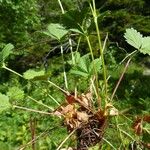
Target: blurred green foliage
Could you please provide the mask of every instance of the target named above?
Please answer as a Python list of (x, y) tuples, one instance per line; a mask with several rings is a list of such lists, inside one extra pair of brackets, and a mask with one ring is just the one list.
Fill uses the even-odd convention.
[[(63, 93), (48, 83), (47, 79), (55, 83), (65, 90), (63, 74), (62, 60), (60, 56), (60, 43), (52, 39), (41, 34), (46, 28), (49, 23), (61, 23), (68, 28), (78, 27), (78, 31), (81, 31), (78, 25), (84, 23), (84, 29), (88, 31), (92, 47), (94, 47), (94, 56), (99, 60), (98, 42), (94, 31), (93, 22), (88, 5), (87, 0), (62, 0), (62, 4), (66, 13), (63, 16), (58, 1), (36, 0), (0, 0), (0, 37), (1, 61), (3, 61), (3, 49), (7, 42), (14, 44), (15, 48), (11, 54), (6, 61), (6, 65), (12, 69), (24, 75), (27, 81), (5, 70), (0, 69), (0, 99), (5, 101), (4, 110), (0, 115), (0, 141), (1, 149), (17, 149), (31, 141), (31, 133), (30, 124), (31, 120), (35, 120), (36, 124), (35, 128), (36, 132), (36, 136), (43, 134), (36, 142), (36, 149), (45, 150), (50, 149), (55, 150), (64, 138), (68, 135), (66, 130), (63, 126), (61, 119), (52, 116), (48, 116), (17, 109), (10, 108), (10, 103), (16, 105), (43, 111), (50, 111), (49, 109), (37, 103), (28, 97), (29, 95), (40, 103), (45, 104), (54, 109), (58, 108), (58, 103), (65, 102), (65, 97)], [(99, 13), (99, 24), (103, 40), (106, 36), (107, 31), (109, 35), (109, 39), (104, 52), (109, 76), (110, 74), (109, 85), (109, 95), (114, 88), (121, 74), (124, 67), (124, 63), (120, 63), (124, 57), (128, 55), (127, 51), (131, 52), (132, 48), (125, 44), (125, 40), (122, 35), (127, 27), (133, 27), (145, 35), (149, 35), (150, 31), (150, 8), (150, 4), (149, 0), (113, 0), (101, 1), (97, 0), (96, 3)], [(115, 105), (119, 110), (123, 110), (129, 108), (129, 114), (133, 119), (136, 114), (141, 115), (149, 113), (150, 99), (150, 75), (142, 75), (145, 68), (144, 55), (138, 54), (129, 67), (120, 85), (115, 97)], [(79, 45), (79, 52), (77, 53), (80, 57), (76, 65), (71, 64), (72, 58), (69, 50), (64, 50), (65, 66), (67, 73), (68, 83), (70, 92), (74, 91), (76, 85), (79, 93), (88, 92), (90, 82), (86, 79), (92, 74), (92, 60), (87, 56), (88, 48), (85, 40), (82, 35)], [(120, 146), (121, 139), (118, 130), (117, 125), (113, 125), (117, 121), (112, 119), (107, 130), (105, 138), (112, 143), (116, 147)], [(122, 124), (121, 129), (132, 134), (131, 136), (135, 137), (131, 128), (125, 128), (132, 125), (133, 121), (124, 121), (124, 118), (118, 118), (118, 124)], [(124, 133), (124, 143), (127, 147), (130, 141), (127, 135)], [(111, 146), (105, 141), (101, 149), (111, 149)], [(74, 145), (74, 137), (64, 145)], [(76, 46), (79, 40), (73, 35), (72, 39)], [(98, 77), (102, 81), (101, 70)], [(142, 137), (146, 140), (147, 133)], [(31, 144), (26, 148), (31, 150)], [(45, 60), (47, 68), (43, 65)], [(128, 50), (120, 48), (120, 45)], [(73, 51), (77, 50), (73, 46)], [(66, 43), (65, 38), (62, 42)], [(79, 75), (85, 73), (82, 77)], [(119, 43), (119, 47), (115, 42)]]

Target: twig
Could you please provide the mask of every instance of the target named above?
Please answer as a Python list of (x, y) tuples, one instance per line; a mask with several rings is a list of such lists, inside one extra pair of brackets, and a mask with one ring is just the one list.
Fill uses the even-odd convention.
[(74, 133), (77, 129), (77, 128), (73, 130), (61, 143), (56, 150), (60, 150), (60, 149), (63, 145)]
[(54, 83), (48, 80), (47, 82), (51, 84), (57, 88), (64, 93), (68, 95), (69, 95), (71, 94), (67, 91), (66, 91), (58, 86)]
[(37, 113), (49, 115), (53, 115), (55, 113), (51, 113), (37, 110), (28, 108), (15, 105), (12, 106), (15, 108), (16, 108), (28, 111)]
[(115, 88), (111, 97), (110, 101), (112, 101), (117, 90), (121, 82), (126, 71), (131, 60), (131, 59), (130, 57), (126, 64), (124, 69), (119, 79)]
[[(34, 143), (41, 137), (47, 134), (47, 132), (49, 128), (47, 128), (47, 129), (34, 139), (30, 141), (26, 144), (20, 147), (18, 150), (23, 150), (27, 147), (32, 143), (34, 142)], [(51, 130), (55, 129), (56, 128), (58, 127), (52, 127), (54, 128), (50, 129)]]
[(103, 138), (103, 140), (107, 143), (115, 150), (117, 150), (107, 139)]
[(34, 139), (36, 139), (35, 130), (36, 121), (34, 117), (34, 119), (30, 118), (30, 128), (32, 140), (30, 141), (32, 141), (31, 146), (32, 144), (32, 150), (35, 150), (35, 144)]
[(52, 112), (54, 109), (40, 102), (29, 96), (27, 97), (29, 98), (38, 104), (43, 106), (51, 110)]

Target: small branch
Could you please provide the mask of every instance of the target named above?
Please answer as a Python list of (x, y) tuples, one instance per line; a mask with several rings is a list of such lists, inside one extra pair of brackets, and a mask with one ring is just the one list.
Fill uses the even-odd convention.
[(74, 133), (77, 129), (78, 128), (75, 129), (64, 139), (56, 150), (60, 150), (60, 149), (63, 145)]
[(5, 64), (3, 64), (2, 68), (7, 70), (23, 78), (24, 78), (22, 75), (11, 69), (5, 66)]
[(28, 111), (37, 113), (49, 115), (53, 115), (53, 113), (45, 112), (33, 109), (28, 108), (15, 105), (12, 106), (15, 108), (16, 108)]
[[(45, 136), (47, 134), (48, 130), (47, 128), (44, 132), (43, 132), (38, 136), (36, 136), (36, 138), (30, 141), (26, 144), (20, 147), (18, 150), (23, 150), (27, 147), (31, 145), (29, 144), (32, 144), (34, 141), (34, 143), (41, 137)], [(58, 127), (54, 127), (51, 129), (49, 130), (52, 131), (52, 130), (57, 128)]]
[(48, 80), (47, 82), (51, 84), (61, 91), (67, 95), (71, 94), (67, 91), (66, 91), (58, 86), (54, 83)]
[(61, 0), (58, 0), (58, 2), (60, 6), (62, 13), (63, 15), (65, 13), (64, 9), (62, 5)]
[(115, 150), (117, 150), (107, 139), (103, 138), (103, 140), (107, 143)]
[(66, 76), (65, 65), (64, 57), (63, 50), (63, 46), (61, 45), (60, 49), (61, 47), (61, 53), (63, 64), (63, 69), (64, 73), (63, 71), (64, 75), (64, 80), (66, 89), (68, 89), (67, 74)]
[(51, 110), (52, 112), (54, 109), (40, 102), (29, 96), (27, 97), (29, 98), (38, 104), (43, 106)]
[(34, 140), (36, 139), (35, 130), (36, 121), (34, 117), (34, 119), (30, 118), (30, 128), (32, 140), (30, 141), (32, 141), (31, 146), (32, 144), (32, 150), (35, 150), (35, 144)]
[(131, 60), (131, 57), (127, 62), (123, 71), (119, 79), (115, 88), (111, 97), (110, 101), (112, 101), (117, 90), (121, 82), (126, 71)]

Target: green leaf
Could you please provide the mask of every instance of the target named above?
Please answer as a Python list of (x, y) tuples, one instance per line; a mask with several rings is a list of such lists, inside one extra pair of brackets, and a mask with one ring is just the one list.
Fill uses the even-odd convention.
[[(76, 65), (77, 62), (78, 63), (79, 62), (81, 57), (79, 52), (75, 51), (76, 52), (73, 52), (74, 61), (72, 60), (66, 61), (71, 65)], [(72, 59), (73, 59), (73, 58), (72, 57)], [(74, 63), (75, 63), (75, 64), (74, 64)]]
[(8, 89), (7, 96), (10, 98), (8, 99), (15, 100), (23, 100), (24, 98), (24, 91), (17, 87), (12, 87)]
[(140, 49), (142, 45), (142, 40), (143, 38), (141, 34), (134, 29), (132, 28), (130, 29), (126, 29), (126, 32), (124, 36), (126, 39), (127, 43), (136, 48), (136, 49)]
[(85, 54), (87, 55), (82, 56), (80, 59), (78, 66), (82, 71), (87, 72), (89, 71), (89, 67), (90, 63), (89, 54)]
[(93, 61), (91, 63), (89, 68), (91, 68), (89, 70), (91, 71), (88, 71), (92, 74), (95, 73), (94, 68), (95, 68), (97, 72), (100, 72), (101, 67), (102, 63), (100, 58), (98, 58)]
[(43, 71), (37, 71), (30, 69), (26, 71), (23, 75), (24, 78), (30, 80), (30, 79), (34, 79), (36, 77), (42, 76), (46, 73), (42, 70)]
[(144, 37), (142, 40), (142, 46), (140, 50), (140, 52), (142, 52), (144, 54), (149, 54), (150, 56), (150, 37)]
[(142, 34), (141, 34), (134, 29), (132, 28), (130, 29), (126, 29), (126, 32), (124, 36), (126, 39), (127, 43), (128, 43), (132, 46), (139, 50), (141, 53), (150, 55), (150, 36), (146, 37), (143, 37)]
[(5, 110), (9, 108), (10, 108), (11, 104), (10, 105), (8, 96), (5, 95), (0, 93), (0, 113)]
[(9, 43), (9, 44), (6, 45), (2, 51), (3, 61), (10, 55), (11, 51), (14, 47), (13, 45)]
[(90, 75), (86, 72), (85, 72), (78, 70), (72, 69), (70, 72), (73, 74), (85, 77), (88, 77)]
[(47, 29), (49, 29), (47, 31), (43, 32), (45, 34), (51, 37), (60, 41), (68, 32), (69, 31), (65, 29), (62, 25), (58, 24), (50, 23), (52, 24), (49, 24)]
[(70, 31), (84, 35), (82, 34), (84, 34), (81, 30), (73, 28), (74, 29), (69, 29)]
[(6, 45), (0, 53), (0, 62), (2, 62), (3, 63), (7, 57), (11, 54), (11, 50), (15, 47), (13, 45), (9, 43), (9, 44)]

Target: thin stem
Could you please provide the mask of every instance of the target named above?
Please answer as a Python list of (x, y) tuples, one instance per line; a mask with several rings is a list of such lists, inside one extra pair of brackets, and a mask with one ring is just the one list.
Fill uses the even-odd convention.
[(67, 95), (71, 94), (67, 91), (66, 91), (58, 86), (54, 83), (48, 80), (47, 82), (51, 84), (61, 91)]
[[(101, 107), (101, 100), (98, 93), (99, 93), (99, 89), (98, 86), (99, 88), (98, 82), (98, 78), (97, 71), (95, 67), (95, 65), (93, 65), (94, 73), (95, 73), (96, 85), (96, 89), (97, 95), (96, 93), (97, 97), (98, 95), (97, 100), (99, 107)], [(86, 36), (86, 38), (90, 51), (92, 59), (92, 61), (94, 61), (94, 57), (92, 48), (89, 38), (89, 36)]]
[(45, 112), (33, 109), (28, 108), (15, 105), (12, 106), (15, 108), (16, 108), (28, 111), (37, 113), (49, 115), (53, 115), (53, 113)]
[[(36, 136), (36, 138), (30, 141), (26, 144), (20, 147), (18, 150), (23, 150), (27, 147), (31, 145), (34, 141), (35, 144), (37, 140), (42, 137), (48, 134), (48, 132), (49, 128), (48, 127), (45, 131), (40, 134), (41, 135)], [(58, 127), (52, 127), (54, 128), (50, 129), (50, 131), (52, 131)]]
[(56, 150), (60, 150), (60, 149), (63, 145), (74, 133), (77, 129), (75, 129), (63, 140)]
[(110, 101), (112, 101), (117, 90), (121, 82), (126, 71), (131, 60), (131, 57), (127, 62), (123, 71), (119, 79), (115, 88), (111, 97)]
[(103, 138), (103, 140), (107, 143), (115, 150), (117, 150), (107, 139)]
[(58, 2), (60, 6), (62, 13), (63, 15), (65, 13), (64, 9), (62, 5), (61, 0), (58, 0)]
[(117, 130), (119, 133), (120, 138), (121, 142), (123, 145), (124, 147), (124, 143), (122, 135), (120, 129), (118, 125), (118, 117), (115, 117), (116, 124)]
[(35, 130), (36, 122), (35, 117), (34, 119), (30, 118), (30, 125), (31, 137), (31, 141), (34, 141), (30, 144), (32, 145), (32, 150), (35, 150), (35, 144), (34, 139), (36, 139), (36, 133), (35, 132), (36, 128)]
[(47, 94), (59, 107), (61, 105), (56, 99), (49, 94)]
[(63, 51), (63, 46), (61, 44), (61, 52), (63, 64), (64, 76), (65, 85), (66, 89), (68, 89), (68, 85), (67, 78), (65, 70), (65, 65)]
[(51, 110), (52, 112), (54, 109), (40, 102), (33, 98), (29, 96), (27, 97), (29, 98), (38, 104), (43, 106)]
[(80, 44), (81, 40), (82, 37), (80, 36), (77, 43), (76, 51), (80, 50), (79, 49)]
[(23, 78), (24, 78), (22, 75), (11, 69), (5, 66), (7, 65), (3, 64), (2, 68), (7, 70)]
[(121, 64), (129, 57), (137, 52), (137, 50), (134, 51), (126, 56), (119, 64)]
[(73, 51), (72, 41), (70, 37), (69, 39), (70, 51), (71, 51), (72, 59), (72, 63), (75, 64), (75, 59)]
[(91, 4), (90, 5), (91, 10), (94, 20), (94, 24), (95, 22), (96, 29), (98, 40), (100, 52), (100, 56), (102, 61), (103, 75), (104, 82), (105, 94), (105, 104), (107, 104), (107, 97), (108, 99), (107, 92), (107, 79), (106, 68), (104, 59), (103, 50), (104, 48), (102, 46), (101, 38), (99, 29), (97, 19), (97, 15), (96, 11), (95, 0), (91, 1), (93, 2), (93, 8)]

